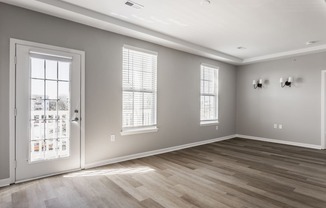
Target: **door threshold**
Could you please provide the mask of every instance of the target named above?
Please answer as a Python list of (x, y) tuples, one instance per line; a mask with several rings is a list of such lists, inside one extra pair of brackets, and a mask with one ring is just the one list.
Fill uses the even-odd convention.
[(72, 173), (73, 172), (83, 170), (80, 168), (76, 168), (78, 169), (74, 169), (66, 171), (59, 172), (51, 174), (41, 176), (28, 179), (25, 179), (14, 182), (14, 184), (24, 183), (25, 182), (29, 182), (35, 180), (41, 179), (54, 176), (60, 175), (68, 173)]

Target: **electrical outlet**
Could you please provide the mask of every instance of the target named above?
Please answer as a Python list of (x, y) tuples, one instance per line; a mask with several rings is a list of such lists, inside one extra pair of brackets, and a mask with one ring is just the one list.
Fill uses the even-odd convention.
[(110, 140), (112, 141), (110, 142), (115, 142), (115, 135), (111, 135)]
[(216, 130), (218, 130), (218, 126), (216, 126)]
[(281, 124), (279, 124), (278, 127), (279, 129), (283, 129), (283, 125)]
[(274, 125), (274, 129), (277, 129), (277, 126), (279, 125), (275, 124)]

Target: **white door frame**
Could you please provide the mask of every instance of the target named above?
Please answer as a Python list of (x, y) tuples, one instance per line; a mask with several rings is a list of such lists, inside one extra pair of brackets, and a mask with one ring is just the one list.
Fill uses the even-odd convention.
[(321, 73), (321, 149), (326, 149), (326, 144), (325, 127), (325, 114), (326, 106), (325, 108), (326, 100), (325, 94), (326, 92), (326, 70), (322, 70)]
[(10, 82), (9, 115), (9, 133), (10, 145), (9, 149), (10, 155), (10, 183), (16, 183), (16, 174), (15, 170), (16, 164), (16, 157), (15, 159), (16, 151), (16, 128), (15, 124), (16, 106), (16, 44), (19, 44), (28, 46), (37, 47), (65, 52), (72, 53), (80, 55), (81, 59), (81, 81), (81, 93), (80, 120), (81, 146), (80, 152), (81, 156), (80, 161), (81, 161), (80, 168), (83, 169), (85, 168), (85, 52), (83, 51), (54, 46), (22, 40), (11, 38), (10, 41)]

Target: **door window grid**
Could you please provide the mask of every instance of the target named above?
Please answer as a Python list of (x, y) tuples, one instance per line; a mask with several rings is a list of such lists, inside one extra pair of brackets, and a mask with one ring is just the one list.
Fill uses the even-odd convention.
[(214, 122), (218, 122), (218, 70), (219, 69), (202, 65), (201, 66), (201, 88), (200, 109), (200, 117), (201, 123)]
[(31, 79), (31, 115), (30, 120), (31, 124), (30, 135), (30, 162), (40, 161), (65, 157), (68, 157), (70, 153), (70, 140), (69, 129), (70, 131), (69, 121), (70, 91), (69, 80), (70, 68), (71, 62), (56, 61), (39, 58), (35, 58), (31, 56), (30, 58), (31, 74), (30, 81)]
[(156, 85), (157, 55), (147, 53), (140, 51), (134, 50), (124, 47), (123, 50), (123, 110), (122, 115), (123, 119), (123, 125), (122, 123), (123, 130), (156, 126), (156, 93), (157, 95)]

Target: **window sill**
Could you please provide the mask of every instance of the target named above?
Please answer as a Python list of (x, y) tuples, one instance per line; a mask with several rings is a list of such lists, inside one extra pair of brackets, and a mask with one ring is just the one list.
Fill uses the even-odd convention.
[(158, 132), (158, 128), (156, 127), (152, 127), (148, 128), (139, 128), (135, 129), (123, 130), (120, 132), (122, 136), (131, 135), (138, 134), (151, 133)]
[(220, 122), (216, 121), (203, 121), (205, 122), (201, 122), (200, 125), (201, 126), (213, 126), (218, 124)]

